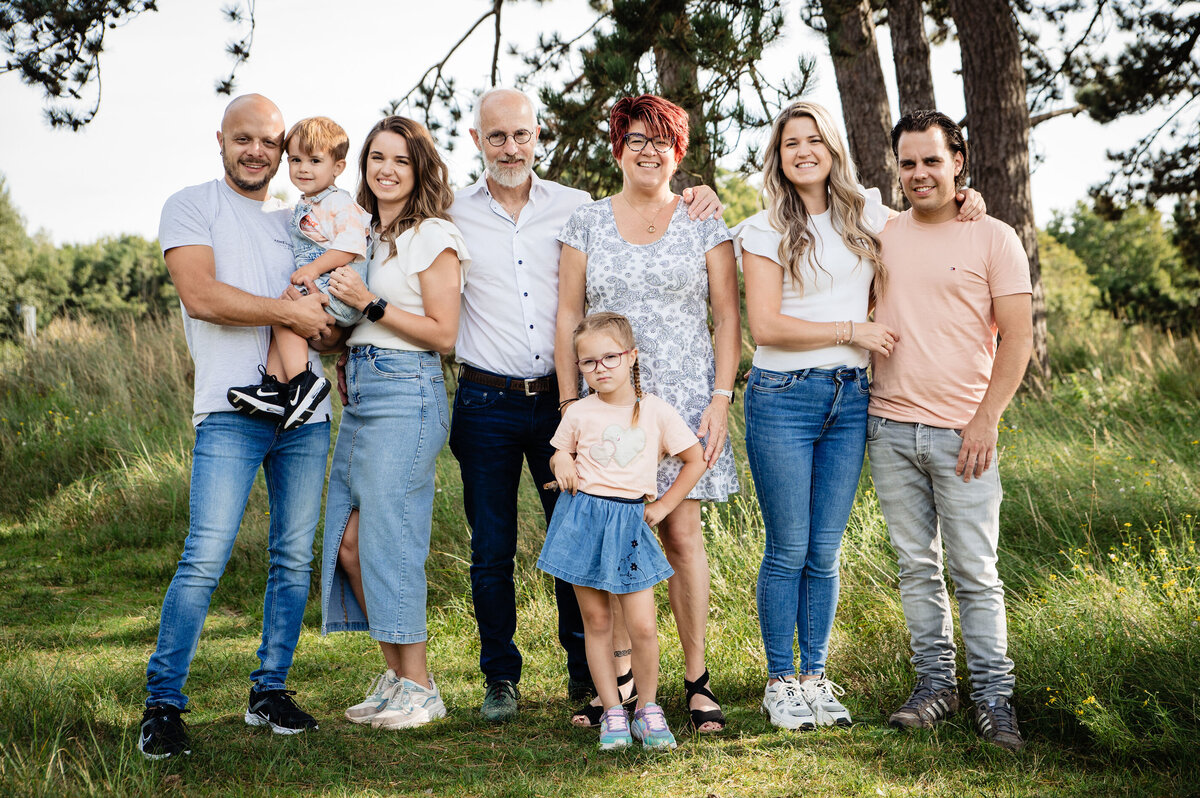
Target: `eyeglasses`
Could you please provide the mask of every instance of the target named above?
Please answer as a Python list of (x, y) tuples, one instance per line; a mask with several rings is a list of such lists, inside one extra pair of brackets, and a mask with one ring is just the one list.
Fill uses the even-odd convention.
[(623, 136), (623, 142), (632, 152), (641, 152), (645, 147), (647, 143), (651, 143), (658, 153), (665, 153), (675, 147), (675, 141), (673, 138), (661, 137), (656, 137), (651, 139), (639, 133), (628, 133)]
[(516, 144), (520, 145), (528, 143), (533, 136), (533, 132), (527, 129), (522, 129), (511, 134), (507, 134), (499, 131), (492, 133), (484, 138), (492, 147), (501, 147), (505, 145), (510, 136)]
[(601, 364), (607, 369), (612, 369), (617, 367), (622, 361), (623, 356), (633, 350), (627, 350), (617, 353), (609, 353), (604, 355), (598, 359), (593, 359), (589, 358), (575, 361), (581, 373), (590, 373), (596, 370), (597, 366)]

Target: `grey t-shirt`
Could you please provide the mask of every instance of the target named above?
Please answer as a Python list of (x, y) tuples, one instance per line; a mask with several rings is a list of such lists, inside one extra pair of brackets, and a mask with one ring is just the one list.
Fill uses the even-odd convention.
[[(169, 198), (162, 209), (158, 238), (164, 255), (171, 248), (193, 245), (206, 246), (213, 250), (216, 279), (254, 295), (277, 298), (287, 287), (294, 265), (288, 230), (291, 209), (274, 197), (260, 203), (236, 193), (222, 178), (181, 190)], [(186, 341), (195, 366), (193, 422), (197, 426), (209, 413), (233, 411), (226, 397), (229, 387), (257, 384), (261, 378), (257, 367), (266, 364), (271, 327), (240, 327), (214, 324), (190, 317), (181, 303)], [(331, 411), (330, 400), (326, 397), (308, 423), (329, 421)], [(309, 359), (315, 372), (322, 373), (319, 357), (310, 349)]]

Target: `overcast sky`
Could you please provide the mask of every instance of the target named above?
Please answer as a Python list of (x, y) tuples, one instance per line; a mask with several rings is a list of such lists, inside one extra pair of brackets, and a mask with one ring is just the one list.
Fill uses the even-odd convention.
[[(227, 98), (215, 95), (213, 83), (230, 69), (224, 46), (236, 31), (219, 13), (223, 3), (161, 0), (159, 8), (108, 34), (102, 62), (103, 102), (98, 117), (80, 133), (52, 129), (44, 121), (41, 95), (11, 74), (0, 76), (0, 172), (30, 231), (46, 230), (57, 243), (90, 241), (100, 236), (133, 232), (154, 239), (163, 201), (177, 189), (221, 176), (215, 132)], [(238, 91), (258, 91), (277, 101), (289, 123), (307, 115), (327, 115), (348, 129), (353, 154), (389, 100), (404, 94), (491, 4), (489, 0), (442, 0), (434, 2), (260, 0), (251, 60), (238, 71)], [(1104, 150), (1125, 148), (1147, 127), (1143, 120), (1128, 120), (1102, 127), (1082, 118), (1061, 117), (1035, 128), (1033, 148), (1043, 158), (1032, 178), (1037, 222), (1045, 225), (1053, 209), (1068, 209), (1109, 172)], [(534, 46), (538, 32), (579, 33), (591, 18), (585, 0), (557, 0), (541, 5), (530, 2), (504, 7), (504, 42), (524, 51)], [(790, 9), (788, 36), (773, 47), (763, 68), (780, 75), (801, 52), (818, 58), (817, 85), (807, 97), (831, 107), (841, 121), (835, 82), (825, 40), (802, 25), (795, 7)], [(449, 69), (463, 90), (487, 86), (492, 42), (490, 19), (452, 58)], [(934, 53), (935, 88), (941, 109), (958, 119), (964, 112), (956, 46), (947, 46)], [(462, 186), (478, 158), (467, 134), (470, 119), (463, 120), (460, 145), (448, 157), (453, 178)], [(504, 58), (501, 81), (509, 81), (522, 71), (515, 58)], [(271, 188), (298, 197), (283, 167)], [(338, 183), (353, 192), (352, 165)], [(883, 65), (890, 72), (889, 46), (885, 38)]]

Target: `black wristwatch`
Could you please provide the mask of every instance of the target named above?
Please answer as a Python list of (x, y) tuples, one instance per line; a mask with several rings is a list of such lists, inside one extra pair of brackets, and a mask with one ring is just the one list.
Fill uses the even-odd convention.
[(363, 310), (364, 313), (370, 322), (378, 322), (383, 316), (388, 303), (383, 298), (379, 297), (367, 305)]

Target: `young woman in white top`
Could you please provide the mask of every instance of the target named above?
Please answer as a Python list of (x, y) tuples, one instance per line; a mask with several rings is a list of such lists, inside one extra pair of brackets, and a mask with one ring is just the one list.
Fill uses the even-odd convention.
[(424, 567), (429, 548), (436, 457), (448, 436), (449, 412), (439, 353), (451, 350), (457, 335), (461, 289), (470, 260), (465, 243), (447, 213), (453, 198), (446, 168), (425, 128), (410, 119), (391, 115), (378, 123), (367, 137), (361, 153), (358, 204), (372, 215), (372, 254), (365, 283), (352, 268), (335, 269), (330, 282), (331, 294), (367, 316), (351, 333), (345, 374), (346, 398), (330, 472), (326, 511), (322, 576), (322, 632), (367, 631), (380, 645), (386, 670), (375, 679), (364, 701), (345, 711), (351, 721), (389, 730), (418, 726), (445, 715), (446, 710), (426, 663), (426, 585)]
[[(767, 208), (735, 228), (735, 244), (742, 257), (749, 326), (757, 346), (745, 396), (746, 439), (749, 462), (766, 528), (765, 548), (757, 585), (757, 604), (769, 674), (762, 705), (774, 725), (791, 729), (851, 725), (850, 714), (837, 698), (843, 691), (825, 676), (826, 657), (838, 598), (840, 545), (862, 470), (867, 422), (869, 353), (886, 358), (898, 339), (894, 331), (868, 320), (872, 297), (885, 291), (888, 276), (880, 255), (879, 234), (892, 213), (881, 204), (879, 190), (859, 187), (847, 147), (827, 109), (804, 101), (792, 104), (775, 120), (763, 170)], [(974, 218), (981, 203), (975, 194), (959, 218)], [(798, 679), (792, 647), (798, 635), (800, 656)]]

